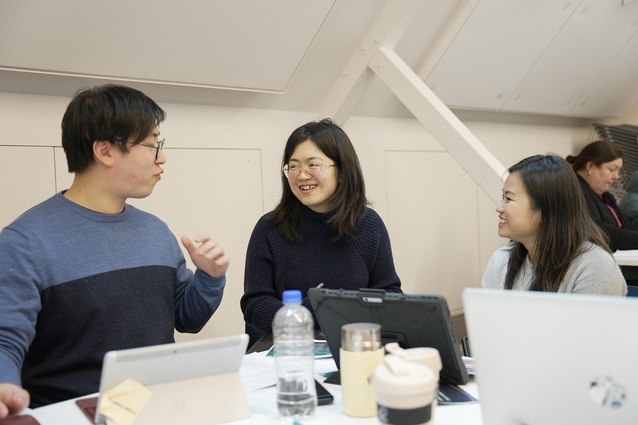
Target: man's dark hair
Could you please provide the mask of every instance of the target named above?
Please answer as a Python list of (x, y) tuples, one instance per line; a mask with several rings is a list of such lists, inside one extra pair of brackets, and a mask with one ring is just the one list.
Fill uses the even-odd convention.
[(153, 129), (165, 119), (166, 114), (154, 101), (140, 91), (129, 87), (116, 85), (104, 85), (80, 90), (74, 97), (68, 106), (62, 120), (62, 145), (66, 154), (69, 172), (84, 172), (93, 162), (93, 142), (98, 141), (109, 141), (117, 145), (121, 151), (128, 152), (128, 142), (136, 144), (146, 139)]

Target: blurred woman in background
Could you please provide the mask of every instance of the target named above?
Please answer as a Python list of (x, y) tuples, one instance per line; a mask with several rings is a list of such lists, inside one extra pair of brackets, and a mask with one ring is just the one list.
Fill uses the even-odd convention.
[[(570, 155), (565, 158), (571, 165), (577, 176), (590, 214), (593, 219), (607, 234), (610, 247), (612, 251), (638, 249), (638, 231), (628, 227), (629, 221), (619, 207), (615, 198), (609, 191), (610, 187), (618, 180), (620, 172), (623, 166), (623, 151), (611, 141), (599, 140), (586, 145), (579, 154), (575, 156)], [(638, 284), (638, 268), (623, 266), (622, 271), (628, 283), (634, 285)]]
[(577, 175), (590, 213), (595, 222), (606, 231), (609, 237), (610, 247), (613, 251), (620, 249), (638, 249), (638, 231), (630, 230), (626, 227), (626, 219), (618, 206), (616, 199), (609, 191), (610, 187), (619, 178), (619, 174), (623, 166), (623, 157), (622, 150), (614, 143), (607, 141), (596, 141), (585, 146), (579, 154), (575, 156), (570, 155), (565, 158), (572, 166)]

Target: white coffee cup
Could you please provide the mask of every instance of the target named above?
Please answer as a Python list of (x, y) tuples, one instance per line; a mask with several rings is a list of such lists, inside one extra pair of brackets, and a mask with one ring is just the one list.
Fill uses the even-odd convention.
[(432, 423), (438, 383), (434, 373), (430, 368), (422, 364), (406, 360), (400, 356), (392, 354), (387, 354), (382, 363), (375, 370), (371, 380), (378, 408), (378, 418), (381, 423), (396, 425), (423, 425)]

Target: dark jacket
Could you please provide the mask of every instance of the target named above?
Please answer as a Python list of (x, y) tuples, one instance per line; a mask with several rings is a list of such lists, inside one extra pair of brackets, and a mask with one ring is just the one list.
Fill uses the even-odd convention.
[[(590, 214), (595, 222), (607, 233), (612, 251), (638, 249), (638, 231), (629, 229), (625, 227), (628, 221), (620, 210), (613, 195), (607, 192), (603, 194), (602, 199), (591, 188), (585, 180), (578, 176), (578, 179), (582, 189)], [(619, 218), (623, 224), (622, 228), (618, 226), (616, 219), (607, 206), (609, 205), (615, 209)]]
[(627, 227), (638, 231), (638, 172), (634, 172), (625, 185), (626, 194), (625, 196), (619, 205), (622, 213), (623, 213), (627, 220)]

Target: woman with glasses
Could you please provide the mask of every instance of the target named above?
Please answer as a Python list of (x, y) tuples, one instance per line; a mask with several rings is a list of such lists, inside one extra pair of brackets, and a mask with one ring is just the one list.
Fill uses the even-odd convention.
[[(638, 249), (638, 231), (627, 228), (628, 221), (624, 214), (619, 207), (615, 198), (609, 191), (610, 187), (618, 180), (620, 172), (623, 166), (623, 152), (617, 145), (610, 141), (600, 140), (591, 143), (584, 147), (580, 153), (575, 156), (570, 155), (565, 158), (571, 165), (577, 176), (591, 216), (594, 220), (605, 232), (608, 236), (611, 251)], [(622, 266), (623, 273), (630, 284), (638, 284), (638, 268)]]
[(281, 296), (285, 289), (300, 289), (304, 295), (303, 304), (312, 312), (307, 290), (322, 284), (325, 288), (342, 289), (378, 288), (391, 292), (401, 292), (401, 283), (395, 269), (388, 232), (379, 215), (368, 207), (363, 176), (357, 155), (350, 140), (344, 131), (328, 119), (317, 122), (310, 122), (294, 130), (286, 144), (282, 161), (282, 197), (275, 209), (262, 217), (255, 226), (248, 245), (245, 270), (244, 294), (241, 300), (241, 307), (246, 323), (264, 332), (270, 333), (273, 317), (282, 305)]

